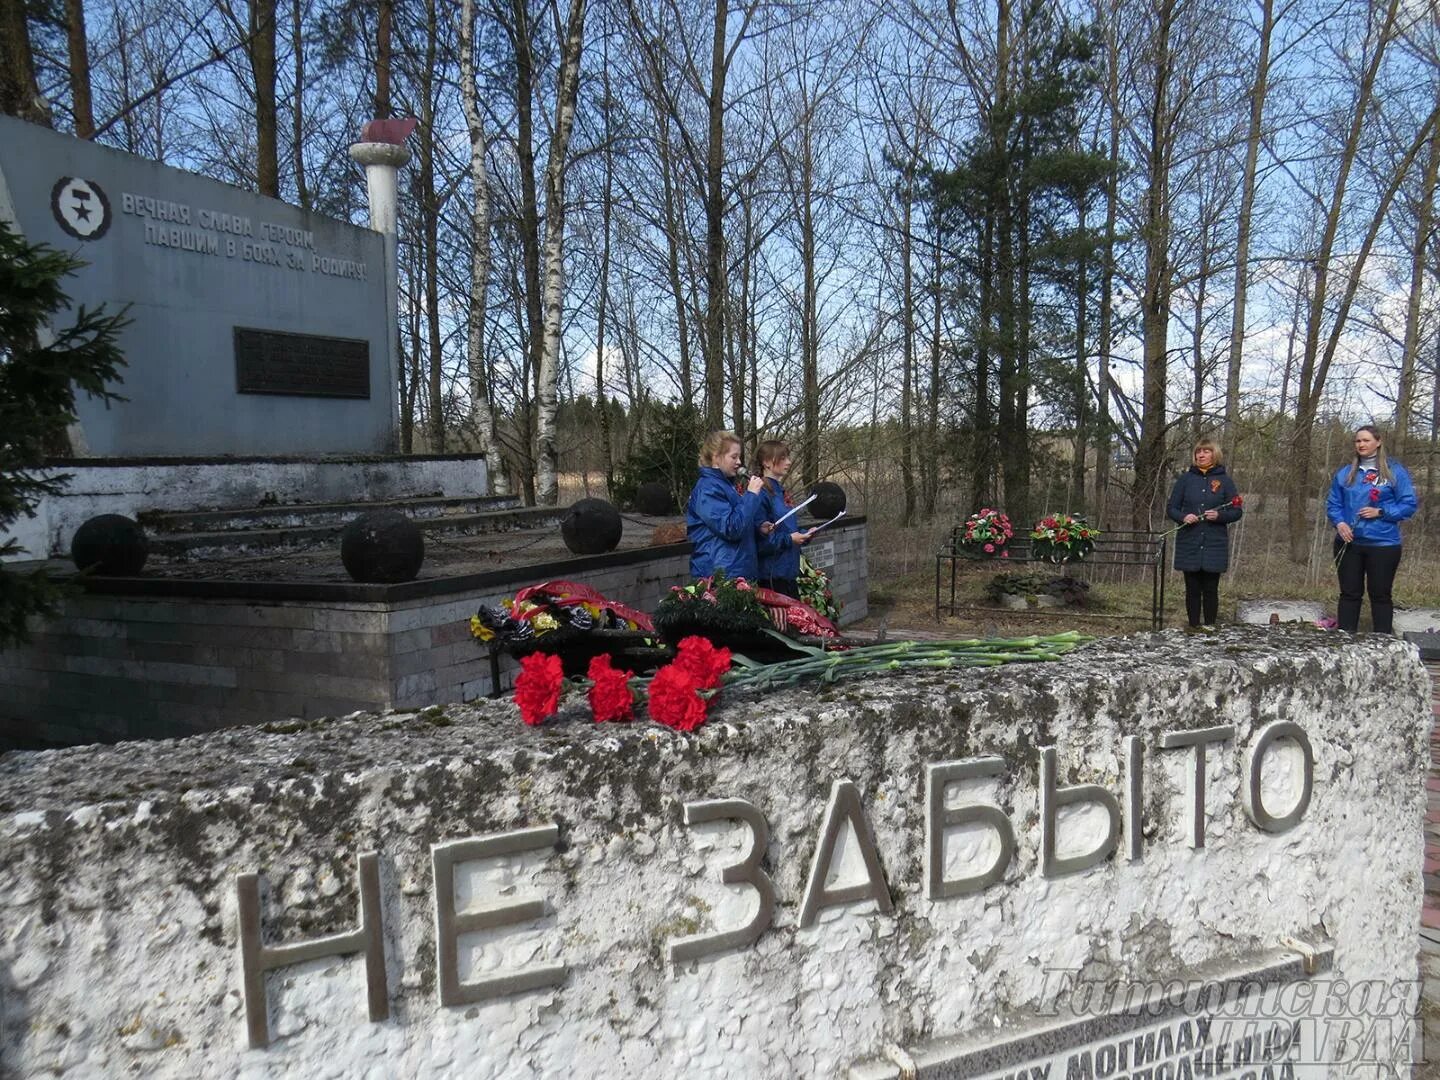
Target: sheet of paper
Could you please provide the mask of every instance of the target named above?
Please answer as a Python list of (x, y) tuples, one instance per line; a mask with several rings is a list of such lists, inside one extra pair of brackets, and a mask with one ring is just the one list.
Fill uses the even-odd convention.
[(842, 510), (830, 519), (818, 525), (814, 526), (807, 531), (812, 534), (834, 523), (846, 515), (846, 510)]
[(815, 499), (816, 495), (811, 495), (808, 499), (794, 507), (778, 519), (773, 524), (777, 527), (787, 519), (797, 513)]

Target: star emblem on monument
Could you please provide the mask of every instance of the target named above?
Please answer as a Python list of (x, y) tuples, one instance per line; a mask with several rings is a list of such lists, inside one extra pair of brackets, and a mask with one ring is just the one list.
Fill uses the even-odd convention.
[(107, 196), (99, 184), (93, 181), (74, 177), (61, 177), (52, 189), (51, 202), (52, 213), (63, 230), (72, 237), (84, 241), (97, 240), (107, 232), (111, 221), (111, 209)]

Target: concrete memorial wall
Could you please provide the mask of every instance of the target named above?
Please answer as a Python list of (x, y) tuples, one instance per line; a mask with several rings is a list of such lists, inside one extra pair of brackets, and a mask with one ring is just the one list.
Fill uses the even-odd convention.
[(0, 218), (16, 223), (24, 237), (70, 253), (88, 264), (64, 283), (74, 305), (128, 307), (132, 322), (119, 339), (128, 363), (119, 390), (128, 400), (108, 405), (81, 397), (78, 409), (87, 453), (100, 456), (349, 453), (377, 453), (390, 449), (395, 423), (383, 241), (376, 233), (126, 153), (0, 116)]
[(581, 703), (540, 728), (523, 728), (511, 703), (489, 702), (141, 744), (0, 757), (0, 1057), (15, 1076), (901, 1076), (1023, 1077), (1027, 1080), (1253, 1080), (1350, 1075), (1366, 1060), (1402, 1069), (1413, 1053), (1430, 683), (1412, 648), (1391, 640), (1292, 630), (1231, 630), (1204, 639), (1166, 633), (1095, 643), (1057, 663), (862, 680), (725, 702), (692, 737), (648, 724), (595, 726)]

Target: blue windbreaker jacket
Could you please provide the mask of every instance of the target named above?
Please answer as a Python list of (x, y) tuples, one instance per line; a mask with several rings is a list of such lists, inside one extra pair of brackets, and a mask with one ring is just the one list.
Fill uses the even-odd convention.
[[(767, 538), (761, 538), (759, 542), (759, 575), (761, 580), (773, 578), (796, 579), (799, 575), (801, 550), (790, 538), (790, 532), (801, 531), (796, 523), (796, 515), (792, 515)], [(761, 492), (763, 508), (759, 522), (776, 522), (792, 509), (786, 504), (784, 490), (780, 481), (771, 478), (766, 480), (772, 490)]]
[[(1379, 546), (1396, 546), (1402, 544), (1398, 523), (1411, 517), (1419, 506), (1408, 470), (1392, 459), (1388, 464), (1394, 482), (1386, 482), (1376, 473), (1358, 468), (1354, 483), (1347, 485), (1345, 481), (1353, 465), (1347, 464), (1338, 469), (1333, 477), (1327, 501), (1327, 515), (1332, 525), (1344, 522), (1351, 526), (1356, 544)], [(1359, 510), (1372, 504), (1381, 510), (1380, 518), (1366, 519), (1358, 517)], [(1373, 501), (1369, 495), (1372, 488), (1380, 493), (1378, 501)]]
[(686, 513), (687, 535), (694, 545), (689, 568), (693, 578), (710, 577), (718, 567), (730, 578), (742, 577), (753, 582), (758, 578), (758, 526), (763, 519), (761, 494), (755, 493), (737, 494), (732, 482), (715, 467), (700, 467), (699, 477), (688, 501)]

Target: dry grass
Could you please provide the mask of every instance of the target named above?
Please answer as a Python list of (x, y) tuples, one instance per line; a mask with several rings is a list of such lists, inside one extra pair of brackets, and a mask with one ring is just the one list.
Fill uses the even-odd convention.
[[(869, 516), (870, 618), (862, 625), (961, 634), (1052, 632), (1071, 627), (1095, 634), (1119, 633), (1148, 628), (1152, 592), (1147, 569), (1083, 566), (1070, 571), (1091, 581), (1091, 606), (1085, 611), (1068, 609), (1052, 614), (1027, 615), (987, 607), (984, 597), (985, 584), (997, 571), (1023, 568), (982, 561), (957, 563), (956, 590), (957, 615), (936, 618), (936, 554), (951, 524), (901, 527), (890, 514), (876, 513)], [(1289, 561), (1282, 506), (1276, 500), (1271, 507), (1250, 513), (1232, 532), (1232, 569), (1221, 581), (1221, 620), (1233, 620), (1238, 602), (1251, 599), (1311, 599), (1333, 607), (1336, 591), (1327, 534), (1317, 534), (1309, 564), (1299, 565)], [(1440, 607), (1440, 549), (1417, 522), (1406, 527), (1406, 553), (1394, 588), (1398, 607)], [(1166, 565), (1165, 626), (1183, 624), (1183, 581)], [(942, 571), (942, 604), (949, 607), (949, 564)]]

